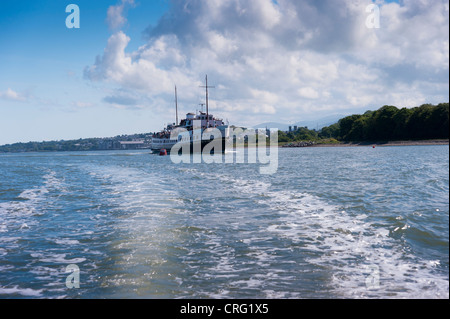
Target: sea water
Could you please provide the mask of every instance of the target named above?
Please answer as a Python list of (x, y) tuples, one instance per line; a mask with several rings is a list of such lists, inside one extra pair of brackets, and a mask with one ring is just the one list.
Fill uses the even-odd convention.
[[(389, 147), (340, 147), (279, 149), (277, 174), (261, 175), (259, 164), (173, 164), (169, 156), (150, 155), (148, 151), (75, 152), (0, 154), (0, 298), (449, 298), (449, 146), (395, 146)], [(67, 285), (67, 280), (78, 267), (78, 286)]]

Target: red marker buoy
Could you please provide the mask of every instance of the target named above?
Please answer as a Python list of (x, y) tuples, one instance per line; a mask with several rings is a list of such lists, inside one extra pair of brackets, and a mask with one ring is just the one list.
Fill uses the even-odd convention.
[(159, 155), (162, 156), (166, 156), (167, 154), (167, 150), (165, 149), (161, 149)]

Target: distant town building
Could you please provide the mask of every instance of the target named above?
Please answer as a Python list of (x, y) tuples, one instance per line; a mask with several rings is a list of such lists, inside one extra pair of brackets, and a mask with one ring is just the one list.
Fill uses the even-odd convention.
[(137, 140), (133, 141), (120, 141), (121, 148), (124, 149), (146, 149), (150, 147), (149, 143), (144, 140)]

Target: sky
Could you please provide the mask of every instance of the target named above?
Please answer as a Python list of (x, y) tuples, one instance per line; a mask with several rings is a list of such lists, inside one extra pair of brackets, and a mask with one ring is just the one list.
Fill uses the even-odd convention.
[[(179, 116), (201, 109), (200, 104), (205, 102), (203, 84), (208, 74), (210, 112), (234, 125), (251, 126), (266, 122), (291, 123), (336, 115), (358, 114), (387, 105), (414, 107), (426, 103), (436, 104), (449, 101), (449, 2), (442, 0), (405, 0), (395, 1), (375, 0), (150, 0), (1, 0), (0, 5), (0, 145), (18, 142), (104, 137), (157, 131), (175, 120), (174, 86), (177, 85)], [(68, 28), (66, 7), (69, 3), (79, 6), (80, 28)]]

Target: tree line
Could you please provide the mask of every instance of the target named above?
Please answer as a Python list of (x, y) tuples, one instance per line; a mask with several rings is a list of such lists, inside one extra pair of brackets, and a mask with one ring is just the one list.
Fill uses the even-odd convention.
[(363, 114), (357, 114), (348, 116), (341, 119), (335, 124), (325, 127), (320, 130), (311, 130), (306, 127), (301, 127), (293, 132), (285, 132), (279, 131), (279, 142), (312, 141), (320, 142), (339, 141), (353, 142), (368, 141), (409, 140), (444, 139), (449, 139), (449, 103), (441, 103), (437, 105), (425, 104), (418, 107), (410, 108), (397, 108), (396, 106), (386, 105), (375, 111), (368, 111)]
[(376, 111), (368, 111), (361, 115), (353, 115), (342, 118), (338, 123), (323, 128), (318, 135), (323, 138), (330, 137), (344, 141), (381, 141), (394, 140), (449, 139), (449, 103), (441, 103), (437, 105), (425, 104), (418, 107), (410, 108), (398, 108), (387, 104)]

